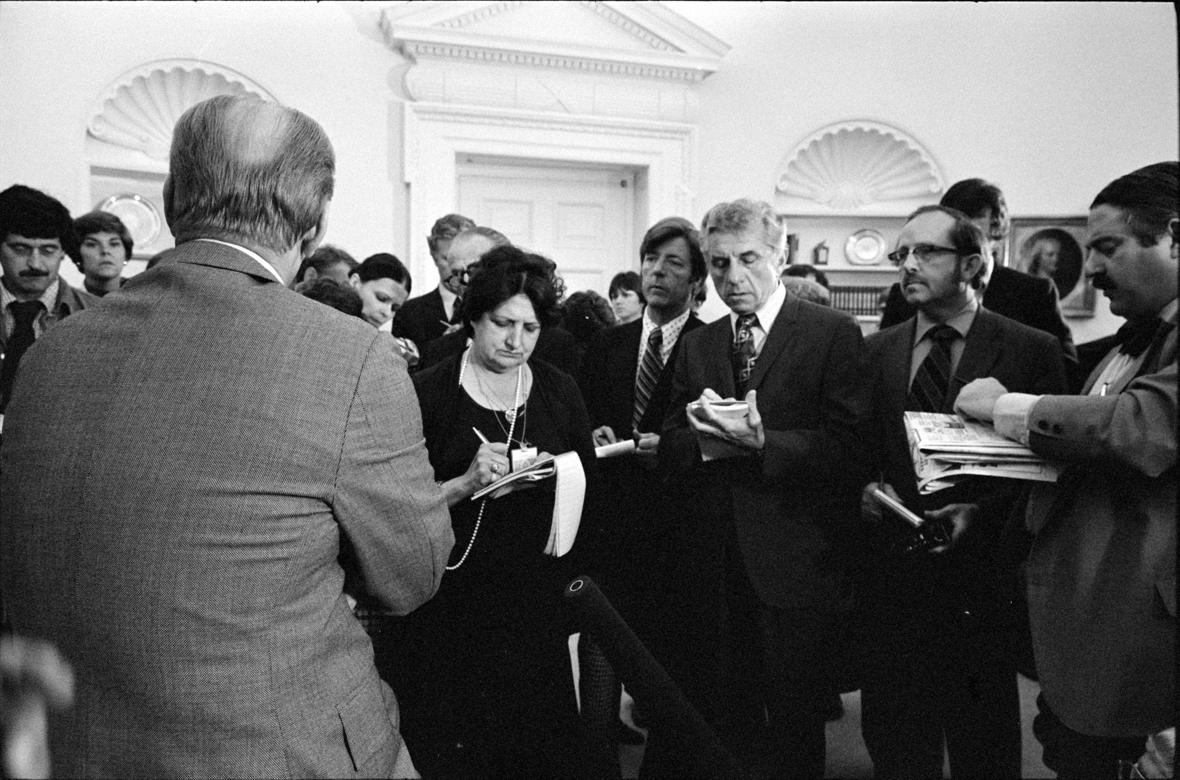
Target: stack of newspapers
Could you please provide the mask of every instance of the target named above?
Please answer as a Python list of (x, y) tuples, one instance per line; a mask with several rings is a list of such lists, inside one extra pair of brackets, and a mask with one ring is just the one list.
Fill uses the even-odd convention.
[(964, 419), (957, 415), (906, 411), (905, 424), (920, 494), (928, 494), (950, 487), (966, 477), (986, 476), (1010, 479), (1055, 482), (1060, 470), (1023, 445), (999, 435), (988, 424)]

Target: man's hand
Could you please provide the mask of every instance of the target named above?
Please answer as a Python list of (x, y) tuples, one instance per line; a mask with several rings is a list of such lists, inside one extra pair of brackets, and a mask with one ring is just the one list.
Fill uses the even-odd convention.
[(954, 404), (954, 411), (960, 415), (989, 423), (993, 422), (995, 404), (998, 398), (1009, 391), (995, 378), (988, 377), (974, 380), (965, 385), (959, 393)]
[(1144, 778), (1174, 778), (1175, 731), (1175, 726), (1158, 733), (1150, 735), (1146, 742), (1146, 751), (1138, 760), (1137, 765)]
[(4, 777), (50, 777), (50, 761), (48, 739), (47, 708), (64, 708), (71, 704), (74, 692), (74, 677), (71, 669), (54, 647), (46, 642), (5, 635), (0, 641), (0, 732), (2, 740), (3, 773)]
[(700, 435), (710, 435), (741, 448), (758, 451), (762, 450), (765, 444), (765, 435), (756, 401), (756, 390), (750, 390), (744, 399), (748, 406), (748, 411), (744, 416), (737, 418), (718, 414), (712, 407), (712, 403), (723, 400), (712, 389), (706, 388), (698, 400), (699, 408), (695, 410), (690, 408), (687, 413), (689, 425)]
[(636, 454), (640, 465), (650, 471), (656, 467), (660, 435), (653, 433), (641, 433), (636, 429), (633, 433), (633, 438), (636, 444)]
[(950, 504), (940, 509), (924, 512), (927, 522), (945, 521), (949, 520), (951, 527), (951, 541), (947, 544), (931, 548), (927, 551), (932, 554), (942, 554), (959, 546), (965, 537), (969, 535), (971, 527), (979, 515), (979, 508), (977, 504)]
[(592, 441), (595, 446), (601, 446), (607, 444), (612, 444), (617, 442), (617, 437), (610, 426), (604, 425), (597, 428), (592, 431)]

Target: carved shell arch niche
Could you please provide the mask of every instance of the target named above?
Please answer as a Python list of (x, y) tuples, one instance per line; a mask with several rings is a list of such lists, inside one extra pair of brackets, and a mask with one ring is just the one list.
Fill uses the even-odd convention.
[(188, 58), (148, 62), (122, 74), (103, 89), (87, 115), (85, 143), (90, 207), (113, 213), (121, 219), (134, 239), (134, 254), (128, 266), (129, 274), (138, 272), (149, 257), (174, 245), (166, 222), (162, 191), (174, 126), (185, 110), (202, 101), (220, 94), (247, 94), (278, 103), (270, 92), (240, 73), (213, 63)]
[(216, 64), (197, 60), (163, 60), (145, 64), (123, 74), (108, 85), (89, 113), (86, 135), (102, 144), (92, 145), (91, 159), (97, 164), (106, 146), (140, 153), (151, 161), (166, 161), (175, 123), (188, 108), (213, 96), (224, 94), (250, 94), (269, 101), (276, 101), (273, 95), (244, 75)]
[(828, 213), (871, 210), (894, 210), (888, 205), (896, 201), (909, 202), (931, 199), (942, 192), (944, 179), (937, 163), (921, 143), (901, 130), (882, 123), (865, 120), (842, 121), (820, 128), (804, 138), (784, 157), (777, 171), (776, 188), (779, 194), (795, 200), (827, 207)]

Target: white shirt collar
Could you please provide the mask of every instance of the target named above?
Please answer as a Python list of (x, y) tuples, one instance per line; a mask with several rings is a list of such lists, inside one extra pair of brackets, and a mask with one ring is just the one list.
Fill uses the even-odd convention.
[(197, 241), (204, 241), (218, 244), (236, 249), (244, 253), (255, 260), (267, 270), (280, 284), (284, 284), (281, 276), (273, 265), (255, 252), (243, 246), (222, 240), (210, 238), (198, 238)]
[(680, 335), (691, 313), (691, 308), (686, 308), (684, 312), (663, 325), (657, 325), (650, 317), (649, 308), (645, 307), (642, 317), (642, 325), (640, 342), (639, 361), (642, 362), (643, 355), (647, 347), (648, 340), (653, 331), (660, 327), (662, 336), (661, 349), (661, 361), (666, 362)]

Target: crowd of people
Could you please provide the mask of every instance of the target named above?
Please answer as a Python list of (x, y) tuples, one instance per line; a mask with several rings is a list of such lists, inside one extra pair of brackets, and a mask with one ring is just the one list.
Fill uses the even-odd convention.
[[(458, 213), (438, 218), (427, 238), (439, 285), (414, 297), (406, 265), (386, 251), (357, 260), (323, 241), (336, 169), (325, 132), (303, 113), (245, 96), (219, 96), (193, 106), (176, 124), (164, 196), (175, 245), (129, 280), (120, 275), (134, 244), (119, 218), (97, 211), (74, 220), (58, 200), (22, 184), (0, 192), (0, 413), (0, 534), (5, 776), (460, 777), (619, 777), (618, 742), (646, 739), (642, 777), (699, 775), (694, 745), (651, 702), (635, 701), (639, 735), (618, 722), (621, 681), (604, 637), (582, 631), (574, 674), (568, 638), (581, 630), (561, 596), (570, 578), (588, 573), (733, 759), (712, 769), (716, 776), (823, 777), (828, 719), (841, 691), (862, 691), (862, 732), (877, 777), (941, 777), (945, 751), (954, 777), (1020, 777), (1021, 733), (1016, 670), (1041, 682), (1035, 729), (1047, 766), (1061, 777), (1170, 776), (1174, 757), (1178, 220), (1177, 162), (1157, 163), (1116, 178), (1091, 203), (1083, 271), (1127, 324), (1111, 337), (1075, 348), (1052, 279), (1018, 272), (996, 261), (1010, 223), (1002, 192), (984, 179), (966, 179), (904, 219), (892, 253), (899, 280), (884, 296), (881, 329), (869, 336), (832, 302), (822, 270), (785, 264), (786, 228), (770, 204), (749, 198), (714, 204), (698, 223), (676, 216), (656, 220), (608, 291), (565, 291), (557, 263)], [(937, 492), (920, 491), (903, 421), (906, 411), (962, 414), (1061, 466), (1056, 483), (973, 476)], [(542, 457), (573, 452), (581, 463), (588, 490), (576, 543), (563, 558), (546, 551), (555, 498), (552, 481), (522, 483), (475, 500), (480, 489)], [(897, 500), (947, 535), (928, 537), (882, 508), (876, 493)], [(730, 312), (712, 323), (696, 316), (708, 281)], [(73, 290), (57, 273), (67, 255), (85, 276), (84, 290)], [(628, 453), (599, 459), (595, 449), (623, 442)]]

